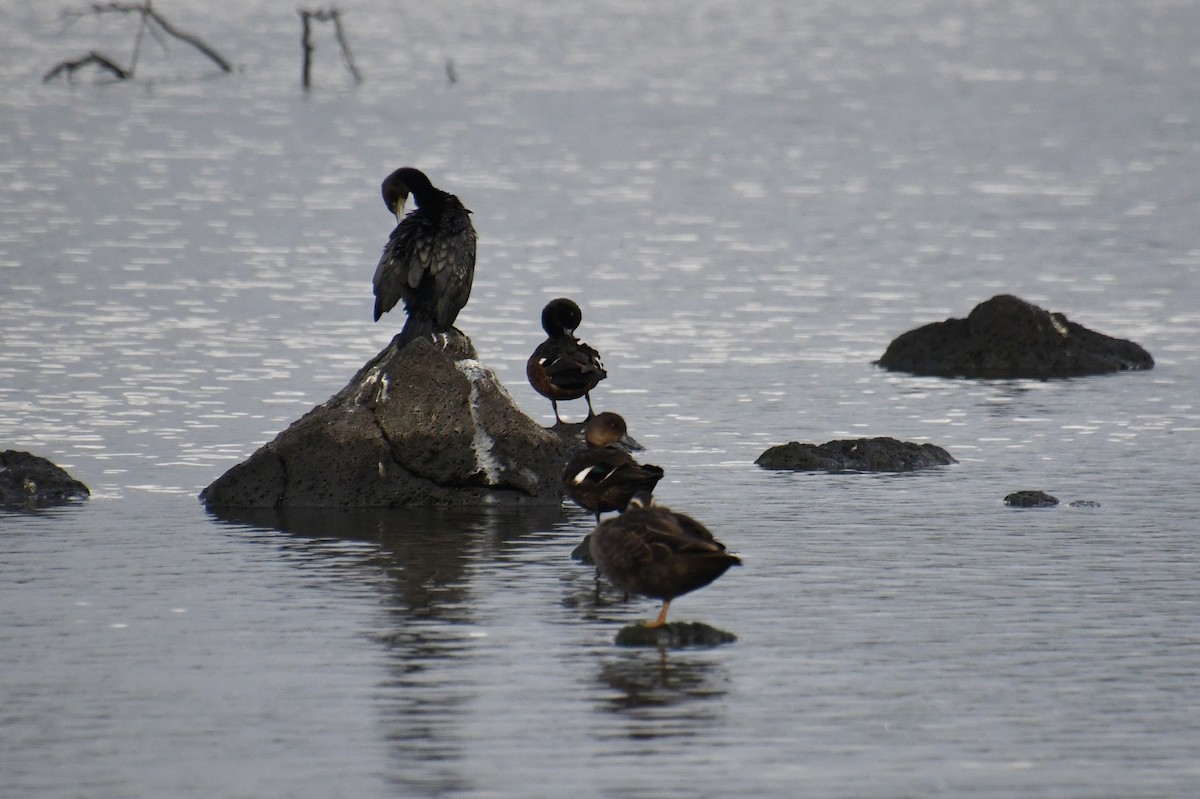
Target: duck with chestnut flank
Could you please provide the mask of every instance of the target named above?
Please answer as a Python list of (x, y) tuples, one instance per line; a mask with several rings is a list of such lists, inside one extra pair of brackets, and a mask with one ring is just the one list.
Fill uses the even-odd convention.
[[(376, 322), (400, 300), (404, 301), (408, 317), (400, 335), (401, 342), (406, 343), (419, 337), (451, 332), (457, 315), (469, 300), (475, 265), (477, 237), (469, 216), (470, 212), (454, 195), (435, 188), (424, 174), (415, 168), (406, 167), (393, 171), (383, 182), (381, 188), (384, 203), (396, 217), (397, 223), (384, 249), (373, 278), (375, 298), (374, 317)], [(417, 208), (405, 216), (405, 205), (411, 193)]]
[(541, 322), (548, 338), (539, 345), (527, 361), (527, 377), (534, 390), (551, 400), (557, 424), (562, 422), (557, 409), (557, 402), (585, 398), (588, 408), (588, 419), (594, 414), (590, 400), (590, 391), (607, 377), (598, 352), (575, 337), (573, 333), (582, 320), (581, 310), (575, 302), (566, 298), (557, 298), (548, 303), (542, 310)]
[(598, 523), (603, 512), (624, 510), (637, 492), (651, 493), (663, 475), (663, 470), (657, 466), (638, 463), (627, 450), (643, 448), (628, 434), (625, 420), (618, 413), (602, 412), (591, 417), (586, 424), (584, 433), (587, 446), (569, 461), (564, 471), (563, 482), (565, 491), (575, 503), (594, 513)]
[(590, 535), (591, 554), (598, 570), (617, 588), (627, 593), (661, 599), (663, 604), (655, 621), (642, 623), (647, 627), (656, 628), (664, 625), (671, 602), (677, 597), (708, 585), (733, 566), (742, 564), (740, 558), (726, 550), (701, 523), (691, 517), (655, 504), (650, 494), (640, 493), (633, 498), (624, 512), (600, 523)]

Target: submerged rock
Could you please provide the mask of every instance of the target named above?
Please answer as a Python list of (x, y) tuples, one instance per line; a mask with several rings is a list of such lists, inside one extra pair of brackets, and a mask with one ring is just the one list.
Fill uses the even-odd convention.
[[(1039, 490), (1024, 490), (1011, 493), (1004, 498), (1005, 504), (1011, 507), (1022, 508), (1041, 508), (1058, 506), (1061, 501), (1057, 498)], [(1101, 507), (1101, 503), (1090, 500), (1075, 500), (1068, 503), (1068, 507), (1083, 509), (1096, 509)]]
[(478, 361), (471, 340), (456, 332), (435, 344), (430, 338), (417, 339), (403, 346), (395, 339), (330, 400), (309, 412), (244, 461), (213, 482), (200, 495), (210, 509), (286, 507), (390, 507), (416, 505), (555, 504), (561, 502), (561, 471), (567, 452), (562, 440), (522, 413), (491, 370)]
[(615, 643), (620, 646), (650, 646), (662, 648), (713, 647), (736, 641), (736, 635), (699, 622), (669, 622), (658, 628), (650, 628), (640, 624), (629, 625), (621, 629), (615, 637)]
[(822, 471), (838, 472), (843, 471), (902, 472), (956, 463), (955, 459), (942, 448), (929, 443), (921, 444), (901, 441), (888, 437), (869, 438), (831, 441), (820, 445), (794, 442), (769, 448), (756, 459), (755, 463), (763, 468), (781, 470)]
[(1028, 508), (1057, 506), (1060, 502), (1057, 498), (1039, 490), (1023, 490), (1008, 494), (1004, 499), (1005, 504), (1014, 507)]
[(570, 554), (570, 558), (585, 565), (594, 565), (594, 560), (591, 553), (590, 547), (591, 533), (587, 533)]
[(1062, 313), (1052, 313), (1011, 295), (998, 295), (976, 306), (966, 319), (951, 319), (926, 325), (903, 334), (891, 342), (877, 364), (885, 369), (929, 376), (985, 378), (1060, 378), (1153, 368), (1155, 362), (1148, 352), (1136, 343), (1095, 332), (1069, 320)]
[(31, 509), (55, 506), (86, 499), (90, 496), (90, 491), (83, 483), (71, 477), (65, 470), (46, 459), (23, 451), (7, 450), (0, 453), (0, 507)]

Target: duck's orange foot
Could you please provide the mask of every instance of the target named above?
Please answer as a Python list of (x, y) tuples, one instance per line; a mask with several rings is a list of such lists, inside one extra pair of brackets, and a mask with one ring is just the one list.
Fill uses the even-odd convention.
[(670, 604), (670, 600), (664, 600), (661, 610), (657, 617), (654, 621), (646, 622), (639, 622), (640, 625), (649, 629), (656, 629), (662, 627), (666, 623), (666, 619)]

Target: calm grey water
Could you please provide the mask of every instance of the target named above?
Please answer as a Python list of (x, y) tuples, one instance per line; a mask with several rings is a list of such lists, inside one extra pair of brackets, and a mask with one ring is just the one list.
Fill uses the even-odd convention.
[[(89, 503), (35, 515), (0, 513), (0, 795), (7, 797), (777, 796), (850, 797), (1192, 797), (1200, 785), (1200, 407), (1200, 7), (1188, 0), (1004, 2), (533, 2), (339, 3), (365, 84), (352, 86), (327, 30), (318, 30), (314, 92), (301, 94), (296, 8), (263, 0), (154, 3), (175, 25), (203, 37), (239, 66), (226, 76), (181, 43), (143, 42), (136, 81), (118, 85), (92, 73), (43, 86), (49, 67), (95, 48), (127, 61), (137, 29), (132, 20), (81, 20), (64, 30), (55, 4), (0, 0), (0, 445), (50, 456), (94, 489)], [(524, 383), (522, 363), (541, 337), (537, 313), (549, 297), (571, 295), (584, 306), (583, 337), (602, 351), (611, 376), (593, 398), (626, 416), (649, 461), (667, 469), (659, 498), (702, 519), (747, 562), (671, 612), (736, 632), (738, 642), (715, 650), (625, 651), (611, 644), (618, 627), (655, 612), (654, 602), (596, 596), (590, 575), (566, 556), (590, 525), (584, 512), (329, 514), (219, 521), (202, 511), (196, 492), (347, 381), (401, 326), (399, 317), (371, 324), (370, 275), (391, 223), (376, 193), (380, 178), (406, 162), (420, 166), (472, 207), (481, 242), (474, 296), (458, 322), (525, 411), (548, 424), (551, 408)], [(931, 380), (879, 372), (871, 364), (895, 334), (957, 314), (1006, 291), (1147, 347), (1159, 362), (1152, 372), (1058, 382)], [(771, 443), (885, 434), (946, 446), (961, 463), (915, 476), (797, 475), (759, 471), (751, 461)], [(1042, 488), (1065, 501), (1051, 511), (1011, 511), (1001, 497), (1022, 488)]]

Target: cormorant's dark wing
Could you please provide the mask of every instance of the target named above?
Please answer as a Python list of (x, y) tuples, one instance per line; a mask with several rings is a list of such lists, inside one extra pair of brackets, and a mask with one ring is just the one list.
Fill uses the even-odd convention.
[(421, 239), (427, 225), (422, 225), (417, 213), (411, 213), (394, 228), (383, 251), (373, 277), (373, 286), (376, 299), (373, 319), (377, 322), (382, 314), (388, 312), (402, 299), (407, 299), (419, 283), (425, 268), (421, 261), (416, 243)]
[(416, 210), (404, 218), (393, 231), (384, 249), (373, 279), (375, 298), (375, 321), (403, 298), (412, 313), (411, 303), (423, 281), (433, 279), (433, 285), (422, 289), (421, 312), (430, 315), (440, 329), (448, 329), (468, 300), (473, 280), (477, 238), (467, 211), (460, 206), (435, 216)]
[(437, 293), (436, 319), (441, 328), (449, 328), (468, 301), (473, 281), (476, 256), (477, 235), (469, 218), (469, 212), (460, 207), (443, 215), (441, 230), (435, 239), (430, 251), (428, 270), (436, 279)]

